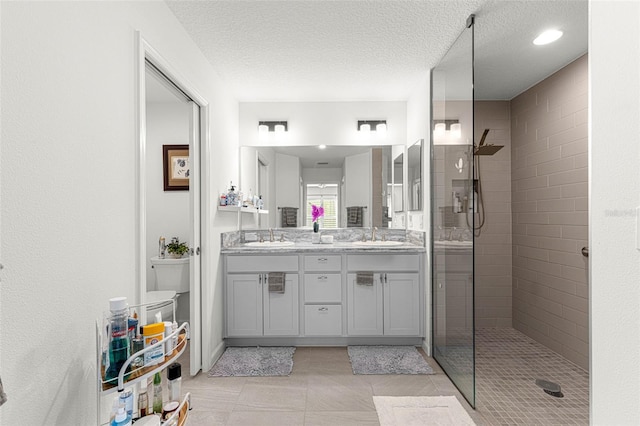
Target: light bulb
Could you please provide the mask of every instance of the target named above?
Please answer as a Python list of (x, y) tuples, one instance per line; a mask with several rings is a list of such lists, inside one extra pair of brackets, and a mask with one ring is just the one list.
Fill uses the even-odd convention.
[(360, 129), (358, 129), (362, 132), (370, 132), (371, 128), (370, 124), (366, 123), (361, 125), (360, 124)]
[(376, 129), (377, 135), (381, 137), (386, 135), (387, 130), (387, 126), (386, 123), (380, 123), (376, 125)]
[(450, 127), (450, 136), (455, 139), (460, 139), (461, 137), (461, 124), (459, 123), (452, 123)]
[(262, 124), (258, 126), (259, 138), (261, 141), (265, 141), (268, 139), (268, 135), (269, 129), (267, 125), (263, 124)]

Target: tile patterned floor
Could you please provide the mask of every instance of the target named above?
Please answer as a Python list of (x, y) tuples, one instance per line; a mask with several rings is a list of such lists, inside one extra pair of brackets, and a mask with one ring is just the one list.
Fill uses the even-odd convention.
[[(183, 392), (192, 391), (192, 409), (188, 426), (216, 425), (379, 425), (372, 396), (424, 396), (455, 395), (478, 425), (588, 424), (588, 375), (567, 361), (512, 329), (482, 329), (478, 336), (478, 410), (473, 411), (434, 360), (425, 356), (436, 375), (352, 375), (346, 347), (298, 347), (294, 356), (294, 367), (291, 375), (283, 377), (210, 377), (204, 372), (192, 378), (185, 374), (183, 378)], [(561, 384), (565, 398), (557, 399), (546, 394), (533, 383), (536, 378), (544, 378)], [(188, 358), (186, 353), (181, 360), (184, 372), (188, 372)]]
[[(589, 425), (589, 377), (588, 373), (551, 350), (511, 328), (483, 328), (476, 331), (476, 372), (477, 408), (489, 425)], [(542, 379), (560, 384), (564, 398), (553, 398), (535, 385), (535, 379)]]

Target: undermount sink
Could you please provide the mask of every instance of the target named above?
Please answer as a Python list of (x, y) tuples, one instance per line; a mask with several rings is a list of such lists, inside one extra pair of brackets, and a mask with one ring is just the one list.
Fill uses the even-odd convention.
[(405, 244), (404, 242), (398, 241), (357, 241), (352, 243), (355, 245), (362, 246), (374, 246), (372, 247), (379, 246), (395, 246)]
[(246, 246), (251, 247), (271, 248), (280, 247), (286, 247), (293, 246), (295, 243), (291, 241), (276, 241), (272, 242), (266, 241), (264, 242), (250, 242), (245, 244)]

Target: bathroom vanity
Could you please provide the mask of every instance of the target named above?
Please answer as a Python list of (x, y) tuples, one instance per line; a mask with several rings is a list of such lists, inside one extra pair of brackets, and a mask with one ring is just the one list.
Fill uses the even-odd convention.
[[(225, 283), (225, 335), (228, 345), (298, 345), (401, 344), (421, 344), (424, 333), (425, 286), (423, 268), (424, 244), (406, 241), (363, 243), (359, 241), (338, 241), (332, 244), (312, 244), (306, 240), (287, 244), (231, 244), (223, 248)], [(284, 293), (269, 291), (269, 275), (273, 272), (285, 272)], [(369, 278), (364, 282), (358, 279), (358, 273)]]

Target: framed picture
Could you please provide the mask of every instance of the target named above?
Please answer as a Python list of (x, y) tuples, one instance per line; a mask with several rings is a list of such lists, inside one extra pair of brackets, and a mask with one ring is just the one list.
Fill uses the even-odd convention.
[(189, 190), (189, 185), (190, 166), (189, 163), (189, 149), (188, 145), (163, 145), (163, 165), (164, 191), (172, 191)]

